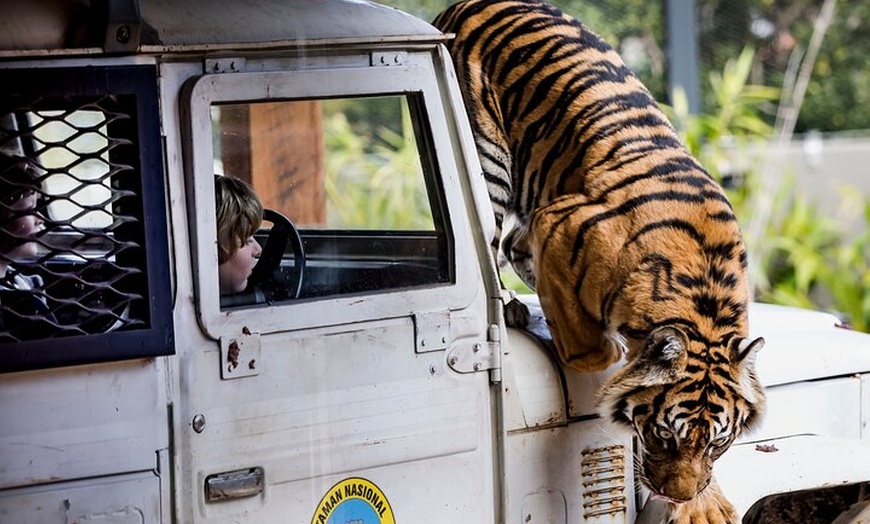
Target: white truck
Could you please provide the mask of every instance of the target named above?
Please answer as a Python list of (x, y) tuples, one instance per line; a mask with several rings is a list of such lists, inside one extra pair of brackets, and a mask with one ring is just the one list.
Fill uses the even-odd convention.
[[(557, 365), (534, 296), (527, 296), (534, 315), (528, 330), (507, 329), (502, 317), (504, 300), (488, 244), (495, 226), (444, 35), (427, 23), (394, 9), (357, 0), (117, 0), (99, 1), (35, 0), (0, 4), (0, 151), (29, 157), (40, 169), (39, 209), (46, 219), (37, 260), (1, 260), (44, 281), (32, 294), (52, 308), (50, 327), (34, 332), (5, 325), (0, 348), (0, 520), (3, 524), (264, 523), (623, 523), (660, 521), (661, 508), (649, 502), (634, 475), (635, 442), (595, 414), (595, 391), (608, 374), (576, 374)], [(761, 430), (735, 444), (716, 465), (716, 477), (746, 522), (866, 522), (866, 493), (870, 478), (870, 335), (844, 329), (833, 315), (758, 304), (750, 310), (753, 335), (767, 338), (757, 364), (768, 393), (768, 414)], [(234, 175), (253, 184), (269, 210), (259, 239), (265, 247), (248, 292), (228, 298), (218, 294), (214, 174)], [(0, 315), (12, 318), (14, 299), (0, 292)]]

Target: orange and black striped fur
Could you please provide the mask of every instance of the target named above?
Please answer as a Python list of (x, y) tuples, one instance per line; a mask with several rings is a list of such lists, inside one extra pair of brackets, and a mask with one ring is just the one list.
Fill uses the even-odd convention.
[(764, 340), (748, 341), (746, 255), (736, 217), (723, 191), (688, 152), (650, 94), (607, 43), (576, 20), (547, 3), (535, 0), (469, 0), (454, 5), (436, 17), (435, 26), (456, 36), (448, 44), (470, 116), (497, 223), (496, 249), (500, 246), (521, 277), (537, 291), (563, 364), (578, 371), (602, 370), (626, 355), (628, 361), (599, 392), (603, 414), (635, 430), (644, 448), (643, 479), (652, 491), (674, 501), (696, 500), (711, 481), (711, 464), (762, 412), (765, 397), (754, 373), (754, 357)]

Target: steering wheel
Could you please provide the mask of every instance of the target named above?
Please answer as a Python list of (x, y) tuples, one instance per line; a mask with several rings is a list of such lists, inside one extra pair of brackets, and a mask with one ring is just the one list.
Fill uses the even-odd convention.
[[(270, 302), (298, 298), (302, 288), (306, 259), (301, 236), (297, 228), (286, 216), (272, 209), (264, 209), (264, 220), (273, 223), (260, 257), (248, 280), (248, 285), (244, 294), (253, 293), (256, 298)], [(294, 271), (286, 271), (281, 268), (281, 262), (289, 242), (294, 254)]]

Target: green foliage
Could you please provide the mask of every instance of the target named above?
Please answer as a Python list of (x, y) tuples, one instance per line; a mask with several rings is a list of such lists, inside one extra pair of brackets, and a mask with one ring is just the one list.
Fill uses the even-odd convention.
[(673, 94), (674, 106), (664, 106), (665, 111), (681, 133), (681, 137), (693, 152), (701, 153), (704, 146), (710, 145), (715, 146), (723, 140), (740, 139), (744, 144), (748, 141), (756, 141), (770, 136), (772, 128), (760, 115), (763, 109), (778, 98), (779, 90), (775, 88), (749, 84), (749, 77), (755, 52), (748, 48), (744, 48), (737, 58), (727, 62), (722, 73), (714, 72), (709, 75), (710, 91), (713, 95), (716, 112), (690, 116), (685, 92), (678, 90)]
[(430, 22), (442, 11), (457, 1), (455, 0), (378, 0), (378, 3), (396, 8)]
[(773, 227), (765, 250), (762, 255), (765, 259), (762, 265), (767, 270), (757, 279), (756, 286), (775, 303), (808, 308), (815, 307), (810, 295), (820, 274), (825, 271), (827, 264), (825, 253), (835, 247), (838, 240), (835, 225), (830, 219), (819, 216), (817, 209), (804, 195), (788, 195), (793, 184), (788, 179), (776, 200), (780, 202), (788, 202), (788, 211)]
[[(870, 4), (864, 0), (838, 0), (834, 18), (820, 50), (796, 127), (796, 132), (804, 132), (813, 129), (824, 131), (838, 131), (870, 128), (870, 94), (866, 87), (870, 77), (870, 64), (867, 60), (867, 54), (870, 50)], [(796, 21), (794, 33), (805, 48), (813, 19)], [(818, 7), (811, 2), (809, 10)]]
[(513, 270), (513, 269), (507, 261), (503, 260), (499, 265), (500, 278), (505, 288), (512, 290), (520, 294), (531, 294), (533, 292), (520, 278)]
[(870, 332), (870, 203), (865, 202), (857, 191), (844, 195), (843, 204), (855, 203), (853, 217), (856, 221), (863, 221), (862, 231), (852, 237), (844, 234), (840, 223), (820, 215), (816, 207), (803, 196), (793, 195), (787, 213), (771, 225), (769, 246), (765, 253), (766, 280), (759, 283), (761, 298), (772, 302), (816, 309), (832, 309), (843, 317), (856, 329)]
[[(384, 125), (366, 126), (361, 122), (351, 123), (343, 100), (325, 104), (324, 124), (326, 140), (326, 189), (329, 202), (329, 222), (332, 226), (368, 229), (430, 230), (434, 227), (429, 203), (423, 182), (419, 156), (407, 107), (403, 103), (401, 114), (401, 131), (397, 132)], [(359, 100), (355, 105), (364, 104)]]

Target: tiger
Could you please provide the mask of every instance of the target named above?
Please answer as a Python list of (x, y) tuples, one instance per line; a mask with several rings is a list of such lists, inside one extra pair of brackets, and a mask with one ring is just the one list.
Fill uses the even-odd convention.
[[(622, 362), (597, 393), (600, 415), (635, 434), (642, 450), (639, 478), (655, 497), (667, 501), (670, 522), (737, 523), (736, 511), (721, 492), (712, 475), (712, 465), (742, 433), (756, 427), (764, 412), (765, 394), (755, 372), (756, 357), (765, 339), (748, 337), (748, 303), (747, 256), (737, 218), (722, 187), (688, 151), (656, 101), (610, 45), (576, 19), (543, 0), (464, 0), (445, 9), (432, 24), (448, 36), (445, 44), (454, 63), (495, 217), (494, 255), (500, 250), (519, 276), (538, 296), (560, 361), (565, 367), (581, 372), (599, 371)], [(521, 325), (527, 318), (521, 309), (512, 322)]]

